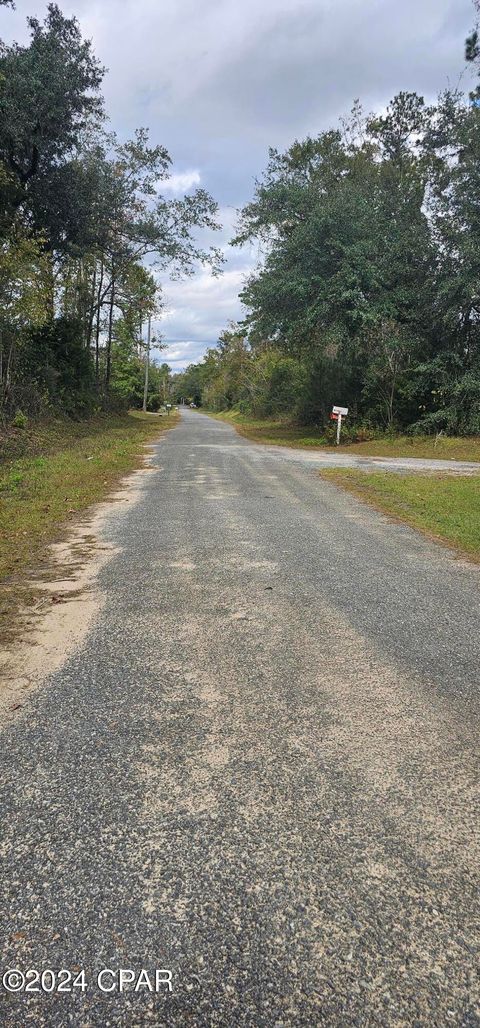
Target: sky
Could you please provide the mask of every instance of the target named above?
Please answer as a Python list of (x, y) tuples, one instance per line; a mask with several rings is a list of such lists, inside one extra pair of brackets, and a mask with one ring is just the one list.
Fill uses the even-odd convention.
[[(167, 348), (157, 357), (178, 370), (199, 359), (230, 321), (244, 316), (238, 297), (244, 279), (259, 258), (255, 246), (238, 249), (230, 246), (238, 209), (252, 197), (256, 180), (265, 168), (270, 146), (284, 150), (294, 141), (336, 125), (338, 118), (349, 111), (355, 98), (360, 98), (366, 110), (380, 110), (399, 90), (416, 91), (429, 100), (448, 85), (471, 88), (471, 76), (463, 61), (464, 39), (476, 20), (471, 0), (195, 0), (57, 0), (65, 14), (76, 14), (85, 37), (92, 39), (97, 56), (108, 70), (102, 87), (112, 125), (122, 140), (128, 138), (138, 126), (149, 127), (152, 141), (168, 147), (173, 163), (165, 194), (174, 197), (201, 184), (217, 199), (223, 229), (211, 240), (223, 250), (226, 261), (223, 274), (216, 279), (204, 268), (187, 281), (164, 281), (165, 313), (158, 327)], [(47, 4), (36, 0), (17, 0), (15, 12), (0, 8), (1, 39), (26, 41), (26, 15), (44, 16)]]

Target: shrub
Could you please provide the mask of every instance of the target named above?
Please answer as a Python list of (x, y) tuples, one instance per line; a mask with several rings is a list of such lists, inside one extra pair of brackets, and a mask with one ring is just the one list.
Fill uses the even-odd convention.
[(17, 410), (12, 423), (15, 428), (24, 429), (28, 426), (28, 418), (21, 410)]

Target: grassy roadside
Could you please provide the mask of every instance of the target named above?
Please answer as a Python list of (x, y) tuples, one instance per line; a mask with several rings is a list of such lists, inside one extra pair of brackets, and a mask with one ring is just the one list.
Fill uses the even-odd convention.
[[(398, 436), (393, 438), (385, 437), (366, 442), (346, 444), (335, 448), (336, 452), (368, 456), (412, 457), (459, 460), (480, 461), (480, 437), (463, 438), (451, 437), (440, 437), (437, 442), (430, 436), (420, 437)], [(208, 415), (232, 424), (239, 434), (253, 441), (292, 447), (331, 449), (331, 445), (319, 431), (311, 427), (295, 425), (284, 420), (262, 420), (250, 418), (235, 411)]]
[[(23, 602), (29, 598), (28, 589), (22, 579), (22, 573), (42, 562), (48, 544), (61, 536), (69, 521), (92, 504), (105, 498), (120, 479), (140, 464), (141, 445), (153, 440), (175, 423), (179, 416), (172, 413), (169, 418), (135, 412), (127, 415), (99, 416), (84, 422), (53, 421), (3, 440), (3, 458), (0, 465), (0, 616), (7, 618), (11, 616), (20, 593)], [(17, 456), (22, 449), (28, 449), (29, 456)]]
[(415, 528), (464, 552), (480, 563), (480, 476), (450, 476), (413, 474), (402, 475), (385, 472), (366, 473), (352, 469), (325, 469), (320, 473), (322, 477), (342, 487), (378, 509), (403, 521)]

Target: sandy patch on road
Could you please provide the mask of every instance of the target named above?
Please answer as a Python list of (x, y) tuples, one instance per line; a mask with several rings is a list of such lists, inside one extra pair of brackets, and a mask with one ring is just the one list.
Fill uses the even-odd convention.
[[(48, 549), (49, 559), (42, 565), (40, 574), (29, 581), (39, 597), (34, 607), (27, 607), (18, 615), (22, 630), (21, 638), (0, 649), (0, 724), (6, 723), (21, 713), (28, 696), (52, 674), (60, 668), (83, 641), (94, 619), (102, 608), (106, 598), (98, 584), (98, 574), (104, 566), (118, 551), (103, 535), (107, 518), (123, 516), (140, 499), (145, 483), (145, 473), (159, 470), (150, 466), (154, 452), (147, 453), (144, 457), (144, 465), (124, 479), (118, 491), (111, 495), (108, 500), (96, 505), (71, 528), (65, 541), (51, 545)], [(152, 445), (148, 443), (148, 450), (152, 451)]]
[(175, 570), (181, 570), (185, 571), (190, 572), (195, 570), (197, 565), (193, 561), (186, 559), (175, 561), (167, 565), (171, 568)]
[[(384, 808), (405, 840), (409, 838), (419, 852), (438, 867), (456, 863), (476, 874), (480, 861), (478, 822), (478, 750), (475, 726), (466, 724), (463, 715), (433, 690), (429, 696), (427, 683), (416, 683), (413, 675), (408, 678), (378, 652), (335, 610), (319, 602), (319, 640), (316, 647), (319, 670), (314, 677), (331, 717), (321, 734), (319, 749), (323, 760), (336, 762), (354, 774), (352, 780), (361, 783), (362, 793)], [(307, 717), (304, 731), (294, 733), (305, 754), (314, 752), (314, 733)], [(312, 651), (311, 632), (299, 633), (298, 641), (306, 654)], [(419, 818), (423, 829), (419, 834)]]
[[(175, 646), (181, 660), (164, 679), (164, 701), (157, 717), (162, 731), (139, 767), (146, 783), (145, 796), (149, 844), (164, 835), (160, 816), (168, 813), (181, 827), (185, 817), (220, 816), (223, 804), (237, 795), (236, 817), (252, 829), (262, 829), (281, 811), (291, 827), (304, 815), (296, 800), (303, 781), (311, 781), (317, 811), (336, 812), (328, 830), (348, 835), (365, 816), (372, 816), (372, 837), (355, 871), (371, 883), (402, 879), (404, 855), (395, 852), (408, 844), (419, 859), (427, 862), (431, 877), (476, 872), (479, 859), (477, 816), (478, 781), (474, 734), (462, 716), (427, 683), (397, 667), (348, 622), (341, 612), (317, 597), (311, 608), (294, 605), (281, 591), (273, 595), (263, 591), (263, 561), (255, 562), (255, 591), (249, 606), (244, 601), (245, 581), (240, 573), (222, 594), (212, 580), (212, 593), (198, 601), (189, 580), (184, 604), (192, 613), (199, 602), (198, 618), (187, 616), (175, 630)], [(341, 815), (333, 791), (337, 776), (348, 781), (358, 804)], [(379, 825), (389, 819), (387, 845), (378, 842)], [(157, 888), (154, 870), (149, 895)]]

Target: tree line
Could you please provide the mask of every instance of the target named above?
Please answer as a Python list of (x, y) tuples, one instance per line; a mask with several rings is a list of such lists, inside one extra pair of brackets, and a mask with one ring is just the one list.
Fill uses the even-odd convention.
[[(271, 149), (268, 164), (251, 201), (241, 210), (235, 244), (257, 241), (263, 254), (240, 294), (246, 309), (245, 320), (222, 333), (218, 346), (176, 380), (176, 392), (218, 410), (232, 408), (260, 417), (280, 415), (326, 426), (333, 403), (348, 406), (353, 416), (349, 421), (359, 436), (373, 429), (480, 434), (480, 100), (478, 88), (468, 96), (448, 89), (431, 106), (415, 93), (400, 92), (381, 114), (366, 114), (358, 101), (347, 119), (316, 137), (294, 142), (283, 154)], [(476, 31), (467, 39), (467, 59), (478, 62), (480, 50)]]
[[(30, 38), (27, 45), (0, 43), (0, 421), (58, 410), (76, 417), (115, 403), (142, 403), (145, 325), (161, 311), (162, 301), (157, 272), (167, 269), (174, 275), (191, 275), (198, 263), (218, 269), (221, 259), (215, 248), (198, 246), (196, 230), (217, 229), (217, 203), (201, 188), (181, 198), (167, 199), (161, 188), (170, 173), (171, 159), (165, 147), (150, 142), (148, 131), (140, 128), (131, 140), (122, 143), (109, 128), (100, 87), (105, 73), (87, 40), (83, 40), (77, 19), (65, 17), (57, 5), (50, 3), (44, 23), (29, 17)], [(149, 377), (151, 401), (158, 403), (165, 394), (169, 368), (153, 366)]]
[[(381, 114), (364, 113), (359, 101), (337, 127), (292, 144), (283, 154), (271, 149), (266, 169), (239, 217), (236, 245), (255, 241), (262, 256), (240, 293), (246, 312), (243, 322), (229, 326), (201, 362), (173, 380), (174, 394), (220, 410), (235, 407), (258, 416), (283, 416), (324, 426), (333, 402), (350, 407), (357, 432), (381, 428), (429, 432), (480, 433), (480, 94), (477, 88), (468, 97), (449, 89), (430, 105), (414, 93), (400, 92)], [(203, 188), (172, 200), (163, 188), (171, 170), (170, 154), (142, 128), (124, 143), (109, 128), (101, 90), (104, 71), (76, 22), (51, 2), (44, 22), (30, 17), (28, 44), (0, 44), (0, 421), (57, 410), (76, 416), (120, 403), (142, 405), (146, 325), (162, 311), (158, 271), (191, 275), (198, 263), (220, 270), (220, 252), (198, 244), (198, 235), (217, 228), (217, 204)], [(151, 365), (149, 405), (164, 400), (172, 387), (168, 366)], [(478, 65), (480, 56), (477, 30), (466, 41), (466, 59)]]

